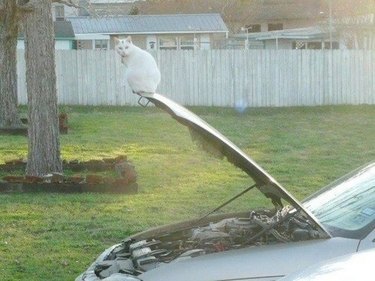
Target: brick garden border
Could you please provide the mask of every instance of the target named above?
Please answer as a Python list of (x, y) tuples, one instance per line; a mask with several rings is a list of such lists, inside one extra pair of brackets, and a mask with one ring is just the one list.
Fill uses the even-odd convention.
[[(63, 163), (64, 169), (68, 169), (75, 172), (86, 172), (86, 175), (78, 174), (71, 176), (65, 176), (61, 174), (55, 173), (43, 177), (21, 176), (17, 176), (11, 175), (3, 177), (0, 181), (0, 192), (5, 193), (40, 192), (75, 193), (93, 192), (104, 193), (112, 193), (133, 194), (138, 192), (137, 175), (135, 168), (127, 159), (127, 156), (120, 156), (115, 158), (110, 158), (99, 160), (92, 160), (85, 162), (80, 162), (76, 160)], [(10, 173), (15, 170), (21, 170), (26, 168), (26, 162), (22, 160), (12, 160), (0, 165), (0, 170)], [(102, 171), (116, 171), (116, 177), (101, 176), (95, 173)]]

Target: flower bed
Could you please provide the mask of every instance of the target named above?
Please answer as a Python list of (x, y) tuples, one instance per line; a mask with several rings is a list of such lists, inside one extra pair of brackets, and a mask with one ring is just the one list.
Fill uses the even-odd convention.
[[(126, 156), (120, 156), (115, 158), (99, 160), (92, 160), (85, 162), (80, 162), (76, 160), (68, 162), (64, 161), (63, 165), (65, 170), (82, 173), (69, 176), (57, 173), (52, 173), (42, 177), (26, 176), (16, 176), (14, 175), (4, 176), (0, 182), (0, 192), (51, 192), (74, 193), (91, 192), (114, 193), (137, 193), (138, 189), (137, 178), (137, 174), (133, 165), (128, 161)], [(0, 169), (10, 173), (16, 170), (24, 170), (26, 166), (26, 162), (22, 160), (11, 160), (0, 166)], [(101, 174), (100, 172), (111, 172), (111, 176)]]

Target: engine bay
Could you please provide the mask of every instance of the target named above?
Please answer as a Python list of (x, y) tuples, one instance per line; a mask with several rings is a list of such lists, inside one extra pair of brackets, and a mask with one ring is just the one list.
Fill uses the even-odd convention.
[(97, 277), (103, 279), (115, 273), (122, 273), (135, 276), (166, 264), (209, 254), (216, 253), (248, 247), (291, 242), (323, 238), (317, 226), (308, 220), (302, 211), (287, 206), (275, 211), (253, 211), (242, 217), (230, 217), (202, 224), (199, 220), (193, 226), (141, 239), (128, 238), (112, 250), (105, 260), (97, 264), (94, 271)]

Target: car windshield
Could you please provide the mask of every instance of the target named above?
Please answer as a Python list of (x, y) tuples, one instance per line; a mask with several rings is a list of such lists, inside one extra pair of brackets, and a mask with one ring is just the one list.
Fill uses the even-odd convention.
[(375, 223), (375, 162), (357, 170), (345, 176), (334, 182), (322, 190), (308, 198), (303, 203), (304, 207), (311, 211), (320, 222), (330, 231), (332, 236), (339, 236), (351, 238), (356, 238), (360, 239), (368, 233)]

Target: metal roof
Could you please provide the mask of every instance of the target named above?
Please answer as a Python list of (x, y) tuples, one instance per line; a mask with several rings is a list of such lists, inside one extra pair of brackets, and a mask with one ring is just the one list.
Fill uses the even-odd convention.
[[(255, 40), (260, 40), (281, 39), (307, 39), (305, 40), (312, 39), (323, 39), (329, 37), (329, 28), (327, 27), (324, 28), (319, 26), (314, 26), (312, 27), (289, 29), (272, 31), (264, 32), (251, 33), (247, 34), (245, 33), (237, 34), (233, 37)], [(331, 32), (336, 32), (333, 28)]]
[(100, 18), (86, 17), (74, 17), (67, 19), (71, 22), (75, 34), (87, 34), (91, 33), (108, 34), (147, 34), (170, 33), (227, 33), (228, 30), (220, 14), (214, 14), (184, 14), (162, 15), (133, 15), (114, 17), (104, 17)]
[(74, 37), (74, 31), (73, 31), (71, 23), (67, 21), (56, 21), (55, 20), (54, 25), (55, 38), (68, 38), (73, 39)]
[[(71, 22), (67, 21), (56, 21), (52, 24), (54, 24), (54, 29), (55, 39), (58, 40), (73, 40), (75, 36), (72, 26)], [(24, 34), (23, 30), (20, 30), (18, 37), (20, 39), (24, 39)]]

